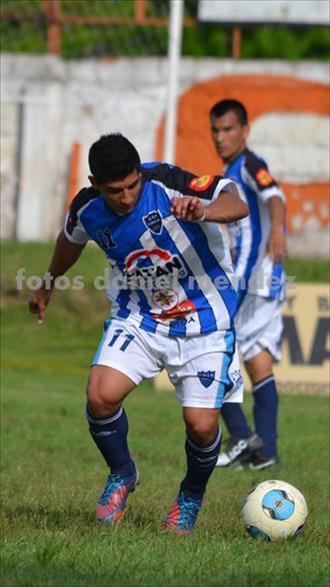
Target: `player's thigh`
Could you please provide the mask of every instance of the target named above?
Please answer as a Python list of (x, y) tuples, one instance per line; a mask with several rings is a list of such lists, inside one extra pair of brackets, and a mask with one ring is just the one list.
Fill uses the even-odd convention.
[[(166, 367), (172, 383), (175, 387), (177, 396), (183, 408), (193, 408), (220, 409), (224, 400), (225, 395), (229, 390), (242, 389), (242, 379), (240, 375), (237, 354), (235, 348), (235, 340), (234, 333), (229, 330), (225, 332), (217, 332), (187, 340), (182, 343), (184, 345), (183, 352), (185, 356), (185, 360), (182, 365), (174, 368), (170, 364)], [(232, 372), (232, 365), (236, 366)]]
[(137, 385), (128, 377), (116, 369), (102, 365), (96, 365), (91, 367), (87, 388), (87, 398), (89, 406), (95, 411), (99, 412), (103, 407), (106, 411), (111, 406), (115, 407), (120, 406), (122, 402)]
[(272, 374), (273, 366), (273, 358), (271, 354), (268, 350), (263, 350), (252, 358), (245, 361), (245, 366), (248, 374), (253, 384), (257, 383), (268, 376)]
[(151, 351), (145, 339), (145, 334), (134, 326), (126, 321), (112, 320), (105, 331), (93, 360), (88, 390), (89, 397), (100, 396), (118, 401), (122, 399), (144, 379), (151, 378), (158, 374), (161, 367), (157, 358)]
[[(246, 362), (256, 357), (263, 351), (268, 351), (274, 360), (277, 361), (281, 358), (280, 350), (280, 346), (283, 324), (281, 312), (282, 310), (282, 303), (277, 300), (264, 298), (257, 296), (247, 295), (242, 304), (235, 320), (235, 324), (238, 347), (245, 363)], [(268, 360), (265, 354), (265, 365)]]

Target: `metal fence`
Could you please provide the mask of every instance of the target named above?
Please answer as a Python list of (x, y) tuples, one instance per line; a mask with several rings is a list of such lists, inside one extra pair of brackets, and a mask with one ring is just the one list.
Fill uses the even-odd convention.
[[(2, 50), (11, 52), (50, 53), (66, 58), (137, 56), (161, 56), (167, 53), (168, 26), (171, 0), (1, 0), (1, 40)], [(240, 26), (228, 26), (206, 25), (197, 20), (198, 0), (184, 0), (184, 12), (183, 51), (188, 55), (203, 56), (203, 49), (207, 44), (210, 55), (239, 58), (241, 52), (242, 30)]]
[[(170, 6), (170, 0), (2, 0), (1, 6), (2, 20), (1, 29), (3, 50), (42, 53), (47, 52), (65, 57), (118, 56), (165, 55), (167, 51), (167, 34)], [(193, 27), (196, 23), (195, 19), (189, 16), (192, 4), (188, 2), (185, 6), (184, 27)]]

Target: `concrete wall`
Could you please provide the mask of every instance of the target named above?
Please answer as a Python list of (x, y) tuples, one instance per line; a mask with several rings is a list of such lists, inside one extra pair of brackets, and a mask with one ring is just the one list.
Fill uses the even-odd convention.
[[(62, 223), (67, 199), (70, 156), (73, 143), (78, 140), (82, 146), (78, 185), (82, 188), (87, 182), (87, 156), (89, 145), (103, 133), (119, 131), (128, 136), (137, 147), (144, 161), (162, 157), (162, 133), (166, 102), (167, 62), (160, 58), (136, 58), (132, 59), (64, 61), (51, 56), (24, 56), (3, 54), (1, 58), (2, 81), (1, 142), (2, 215), (1, 236), (6, 239), (15, 236), (22, 240), (46, 240), (54, 237)], [(327, 184), (329, 176), (329, 128), (327, 90), (328, 66), (320, 63), (294, 63), (279, 61), (239, 61), (211, 59), (182, 59), (180, 75), (180, 106), (176, 162), (199, 174), (220, 170), (209, 137), (207, 113), (213, 102), (224, 97), (237, 97), (247, 102), (252, 122), (250, 146), (268, 158), (272, 171), (290, 192), (289, 202), (291, 251), (295, 254), (325, 255), (328, 251), (328, 229)], [(268, 104), (258, 110), (258, 104), (267, 99)]]

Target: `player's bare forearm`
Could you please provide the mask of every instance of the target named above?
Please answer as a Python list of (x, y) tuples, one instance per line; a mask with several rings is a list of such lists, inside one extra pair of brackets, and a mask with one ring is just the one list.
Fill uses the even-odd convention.
[(248, 208), (244, 201), (237, 195), (232, 194), (228, 192), (222, 192), (216, 201), (209, 206), (205, 208), (205, 221), (210, 221), (225, 224), (235, 222), (249, 215)]
[(28, 304), (30, 313), (38, 314), (38, 323), (42, 325), (45, 320), (45, 314), (47, 306), (50, 300), (55, 278), (63, 274), (74, 265), (80, 256), (84, 246), (74, 244), (69, 242), (62, 231), (58, 237), (52, 259), (48, 269), (48, 276), (47, 280), (45, 279), (43, 284), (38, 290), (34, 291), (29, 300)]
[(286, 216), (286, 209), (285, 204), (279, 196), (274, 196), (268, 200), (268, 204), (270, 213), (271, 227), (270, 234), (267, 246), (267, 251), (270, 257), (276, 262), (281, 262), (286, 254), (287, 250), (285, 230)]
[(284, 203), (281, 197), (277, 196), (273, 196), (268, 200), (268, 204), (270, 212), (270, 216), (272, 228), (280, 226), (284, 230), (286, 215), (286, 208)]
[(239, 197), (228, 192), (222, 192), (217, 200), (208, 206), (204, 206), (198, 197), (193, 197), (173, 198), (172, 203), (171, 212), (178, 218), (191, 222), (206, 221), (221, 223), (230, 223), (241, 219), (248, 215), (248, 207)]
[(80, 256), (85, 246), (86, 245), (78, 245), (70, 242), (66, 237), (63, 231), (61, 231), (57, 239), (55, 249), (48, 270), (48, 272), (53, 279), (64, 274), (76, 263)]

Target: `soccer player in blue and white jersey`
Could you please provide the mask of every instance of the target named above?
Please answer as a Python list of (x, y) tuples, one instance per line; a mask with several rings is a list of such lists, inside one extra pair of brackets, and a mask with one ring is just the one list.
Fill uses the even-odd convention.
[[(193, 529), (209, 478), (215, 466), (220, 451), (221, 433), (218, 424), (219, 411), (224, 401), (242, 401), (242, 381), (235, 345), (234, 317), (238, 299), (233, 286), (234, 275), (230, 254), (218, 224), (237, 221), (248, 214), (247, 206), (240, 198), (233, 182), (218, 176), (196, 176), (177, 167), (159, 163), (142, 165), (135, 147), (119, 133), (100, 137), (90, 148), (89, 159), (91, 187), (82, 189), (73, 201), (63, 230), (59, 235), (49, 270), (53, 279), (63, 274), (76, 262), (88, 240), (94, 240), (104, 252), (112, 269), (109, 286), (109, 297), (112, 307), (111, 316), (93, 361), (87, 389), (87, 418), (91, 435), (111, 471), (104, 490), (96, 506), (96, 517), (103, 523), (114, 524), (123, 514), (127, 498), (138, 482), (138, 471), (129, 451), (127, 442), (128, 424), (122, 400), (144, 379), (153, 377), (166, 368), (182, 406), (187, 435), (186, 440), (187, 471), (171, 509), (163, 523), (163, 529), (185, 535)], [(30, 311), (38, 314), (39, 322), (43, 322), (51, 293), (45, 283), (29, 300)]]
[(249, 132), (247, 112), (243, 104), (236, 100), (230, 99), (217, 102), (210, 111), (211, 135), (218, 154), (225, 164), (225, 176), (235, 181), (241, 197), (249, 206), (249, 217), (228, 225), (228, 230), (235, 270), (238, 299), (238, 311), (235, 323), (238, 345), (253, 387), (255, 434), (251, 430), (239, 404), (227, 404), (223, 406), (222, 415), (231, 436), (225, 450), (219, 457), (217, 466), (240, 466), (249, 463), (250, 468), (261, 469), (278, 463), (277, 434), (278, 395), (272, 369), (273, 361), (280, 360), (280, 341), (282, 330), (281, 308), (284, 296), (284, 282), (283, 261), (286, 251), (285, 222), (285, 202), (283, 193), (269, 171), (266, 162), (247, 148), (246, 143)]

